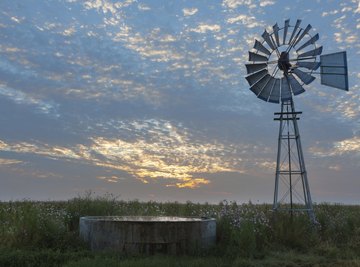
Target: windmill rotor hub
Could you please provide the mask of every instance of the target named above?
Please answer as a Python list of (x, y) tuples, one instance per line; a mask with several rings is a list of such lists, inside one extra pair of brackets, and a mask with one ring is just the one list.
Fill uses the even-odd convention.
[(282, 51), (278, 60), (278, 65), (279, 69), (283, 71), (284, 74), (288, 74), (289, 71), (291, 67), (291, 65), (289, 61), (289, 53), (285, 51)]

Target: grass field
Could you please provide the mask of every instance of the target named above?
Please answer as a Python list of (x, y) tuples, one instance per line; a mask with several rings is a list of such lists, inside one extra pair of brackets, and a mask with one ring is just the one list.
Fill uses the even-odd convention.
[[(270, 266), (309, 266), (360, 267), (360, 206), (318, 204), (314, 207), (319, 225), (313, 226), (305, 214), (297, 214), (291, 218), (288, 214), (273, 213), (269, 205), (240, 204), (224, 201), (216, 205), (187, 203), (165, 203), (130, 201), (122, 201), (111, 195), (97, 196), (89, 193), (64, 202), (36, 202), (28, 201), (0, 202), (0, 267), (62, 266), (66, 267), (117, 266), (171, 267), (214, 266), (247, 266), (251, 267)], [(202, 216), (217, 218), (217, 245), (209, 251), (195, 252), (191, 255), (177, 256), (156, 255), (152, 256), (127, 256), (111, 253), (91, 252), (79, 238), (78, 228), (79, 218), (88, 215), (155, 215), (178, 216)]]

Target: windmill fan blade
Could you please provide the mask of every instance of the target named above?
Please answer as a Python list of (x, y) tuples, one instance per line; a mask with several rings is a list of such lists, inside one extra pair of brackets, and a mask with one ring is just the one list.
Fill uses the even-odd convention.
[(268, 82), (266, 83), (261, 92), (258, 96), (258, 98), (263, 99), (261, 100), (267, 101), (274, 86), (276, 79), (269, 75), (270, 78)]
[(306, 69), (313, 70), (317, 70), (320, 66), (320, 62), (309, 62), (299, 61), (296, 65), (299, 67), (308, 68)]
[(286, 38), (288, 30), (290, 20), (289, 19), (285, 21), (284, 28), (283, 41), (283, 45), (287, 44), (286, 43)]
[(246, 79), (248, 82), (250, 86), (252, 86), (260, 80), (267, 74), (268, 74), (268, 72), (265, 68), (264, 70), (262, 70), (258, 72), (252, 74), (246, 77)]
[(246, 64), (247, 73), (250, 74), (251, 74), (258, 71), (266, 68), (267, 66), (267, 64), (263, 63), (259, 63), (261, 64)]
[(279, 103), (280, 97), (280, 79), (275, 79), (275, 83), (272, 90), (268, 101), (272, 103)]
[(308, 25), (304, 30), (300, 36), (295, 40), (297, 41), (295, 41), (293, 46), (296, 46), (303, 38), (310, 30), (312, 27), (309, 23)]
[(338, 52), (336, 53), (328, 54), (320, 56), (321, 64), (321, 84), (327, 85), (336, 88), (348, 91), (349, 89), (348, 81), (347, 60), (346, 52)]
[(273, 41), (270, 36), (268, 32), (267, 33), (266, 29), (262, 35), (263, 38), (266, 43), (268, 44), (271, 49), (275, 50), (276, 48), (276, 47), (273, 42)]
[(293, 73), (305, 84), (307, 85), (311, 83), (315, 78), (315, 77), (298, 69), (294, 68), (296, 69), (293, 69)]
[(305, 52), (299, 55), (298, 58), (301, 58), (315, 56), (320, 55), (322, 52), (323, 47), (321, 46), (317, 48), (309, 51), (307, 52)]
[(280, 29), (277, 23), (273, 26), (273, 31), (275, 36), (275, 40), (278, 48), (280, 46), (279, 35), (279, 29)]
[(294, 76), (290, 74), (289, 76), (288, 74), (288, 80), (290, 84), (293, 94), (296, 95), (300, 94), (306, 91), (304, 89), (300, 84), (297, 80), (296, 80)]
[(294, 36), (295, 36), (295, 34), (297, 31), (301, 23), (301, 20), (298, 19), (294, 28), (288, 44), (291, 44)]
[(263, 53), (268, 55), (269, 57), (271, 54), (271, 52), (265, 47), (264, 47), (262, 43), (257, 40), (255, 40), (255, 42), (254, 49), (255, 49)]
[(281, 80), (281, 100), (283, 101), (290, 100), (291, 98), (291, 92), (289, 83), (287, 79), (287, 77), (282, 77)]
[(314, 36), (306, 42), (300, 47), (296, 50), (297, 52), (312, 44), (314, 44), (319, 38), (319, 34), (317, 34)]
[(259, 81), (252, 86), (250, 88), (251, 91), (255, 93), (254, 94), (258, 96), (261, 92), (262, 90), (268, 82), (269, 81), (271, 76), (268, 74), (266, 74), (266, 75), (262, 77)]
[(264, 62), (268, 61), (268, 58), (265, 56), (260, 55), (252, 52), (249, 52), (249, 61), (260, 62)]

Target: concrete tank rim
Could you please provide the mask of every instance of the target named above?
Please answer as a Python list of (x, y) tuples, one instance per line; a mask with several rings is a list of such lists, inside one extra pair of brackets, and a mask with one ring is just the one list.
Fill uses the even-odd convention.
[(104, 221), (113, 222), (118, 222), (147, 223), (180, 223), (203, 222), (212, 222), (212, 221), (216, 222), (216, 218), (206, 217), (184, 216), (84, 216), (80, 217), (80, 221), (97, 222), (106, 222)]

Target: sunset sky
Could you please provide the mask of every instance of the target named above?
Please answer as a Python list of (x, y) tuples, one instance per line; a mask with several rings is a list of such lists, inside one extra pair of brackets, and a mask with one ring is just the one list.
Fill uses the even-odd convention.
[(99, 0), (2, 0), (0, 4), (0, 201), (24, 199), (41, 200), (59, 200), (71, 198), (90, 190), (98, 194), (111, 193), (124, 200), (187, 201), (216, 203), (224, 199), (242, 202), (272, 202), (277, 145), (278, 122), (273, 121), (273, 112), (279, 112), (281, 105), (262, 102), (251, 92), (245, 78), (248, 55), (257, 37), (260, 41), (265, 28), (272, 27), (276, 22), (282, 27), (287, 18), (293, 26), (297, 19), (302, 19), (302, 26), (312, 24), (311, 34), (320, 33), (318, 44), (324, 47), (323, 54), (346, 51), (349, 65), (349, 92), (321, 85), (319, 77), (306, 88), (306, 92), (294, 98), (296, 109), (303, 112), (299, 124), (308, 175), (313, 201), (320, 202), (360, 203), (360, 2), (356, 0), (337, 1), (333, 0), (290, 1), (286, 0), (125, 0), (121, 1)]

